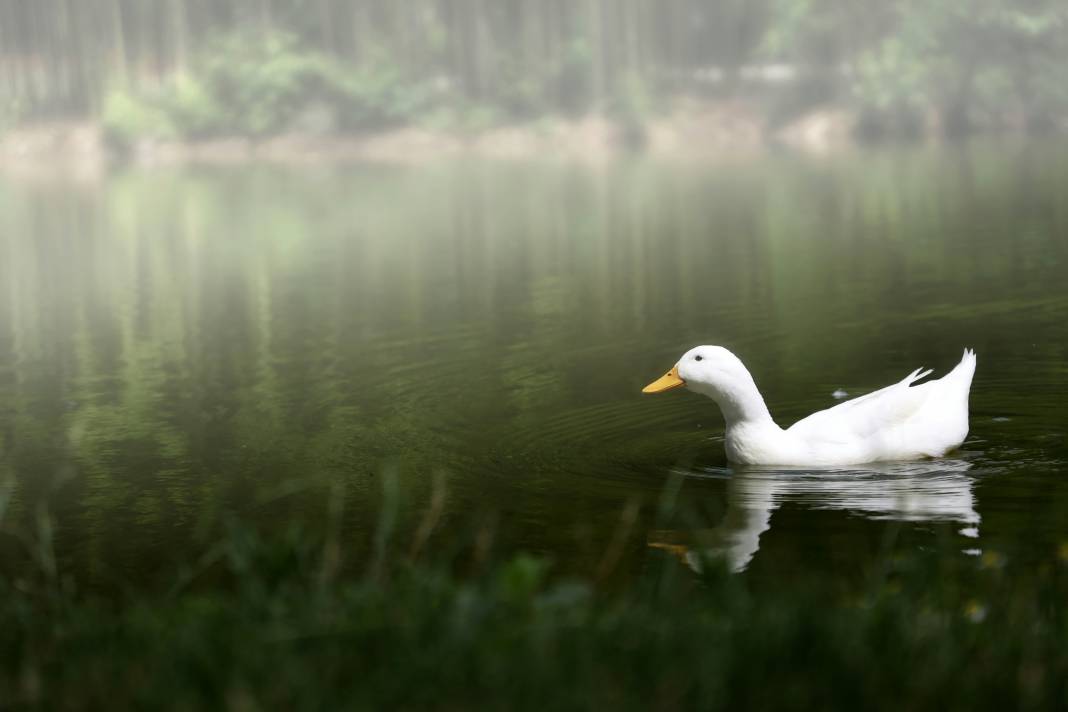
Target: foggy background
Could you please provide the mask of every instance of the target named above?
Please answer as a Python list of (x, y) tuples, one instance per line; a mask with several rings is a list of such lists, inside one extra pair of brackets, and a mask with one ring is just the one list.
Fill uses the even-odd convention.
[[(741, 134), (766, 137), (816, 110), (833, 110), (849, 136), (942, 136), (978, 130), (1039, 131), (1064, 126), (1068, 106), (1068, 8), (1058, 0), (837, 0), (286, 0), (3, 0), (0, 4), (0, 128), (63, 119), (99, 120), (110, 145), (121, 150), (143, 140), (198, 140), (229, 136), (350, 135), (414, 126), (456, 135), (555, 118), (607, 116), (621, 146), (644, 146), (650, 125), (670, 114), (696, 116), (698, 132), (741, 122), (752, 126)], [(724, 107), (723, 113), (701, 113), (710, 105)]]

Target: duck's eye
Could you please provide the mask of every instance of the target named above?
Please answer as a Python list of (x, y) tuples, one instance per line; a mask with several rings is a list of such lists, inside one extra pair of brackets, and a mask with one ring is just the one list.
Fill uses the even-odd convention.
[(696, 355), (695, 357), (695, 361), (701, 361), (703, 360), (703, 356), (699, 355)]

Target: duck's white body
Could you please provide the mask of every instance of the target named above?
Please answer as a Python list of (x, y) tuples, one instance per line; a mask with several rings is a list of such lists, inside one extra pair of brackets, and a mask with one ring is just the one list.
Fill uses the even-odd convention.
[(912, 386), (931, 372), (916, 370), (898, 383), (810, 415), (784, 430), (775, 423), (750, 373), (736, 356), (722, 347), (704, 346), (689, 350), (671, 372), (646, 388), (649, 393), (683, 385), (718, 402), (726, 420), (725, 446), (728, 459), (735, 463), (761, 465), (833, 466), (895, 460), (910, 460), (941, 456), (961, 445), (968, 433), (968, 397), (976, 363), (975, 352), (966, 349), (960, 363), (945, 377)]

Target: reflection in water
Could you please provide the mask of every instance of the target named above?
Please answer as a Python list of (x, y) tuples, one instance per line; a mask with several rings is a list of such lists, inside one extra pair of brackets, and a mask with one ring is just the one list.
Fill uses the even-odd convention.
[(716, 478), (728, 477), (728, 512), (719, 528), (703, 534), (700, 552), (672, 540), (672, 532), (653, 532), (649, 545), (676, 553), (697, 570), (703, 557), (725, 556), (734, 571), (744, 571), (759, 548), (761, 535), (770, 528), (772, 513), (783, 504), (794, 502), (817, 509), (847, 511), (877, 520), (957, 522), (966, 525), (960, 532), (966, 536), (977, 537), (980, 517), (975, 508), (974, 479), (967, 474), (972, 464), (958, 459), (901, 463), (877, 463), (859, 468), (824, 470), (761, 467), (715, 468), (675, 471), (687, 477)]

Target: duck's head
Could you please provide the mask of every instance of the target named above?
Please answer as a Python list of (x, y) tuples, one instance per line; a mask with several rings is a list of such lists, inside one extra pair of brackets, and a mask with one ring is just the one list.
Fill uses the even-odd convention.
[(642, 393), (657, 393), (683, 386), (721, 402), (735, 394), (739, 385), (752, 383), (752, 377), (739, 358), (725, 348), (711, 345), (696, 346), (686, 352), (668, 373), (644, 387)]

